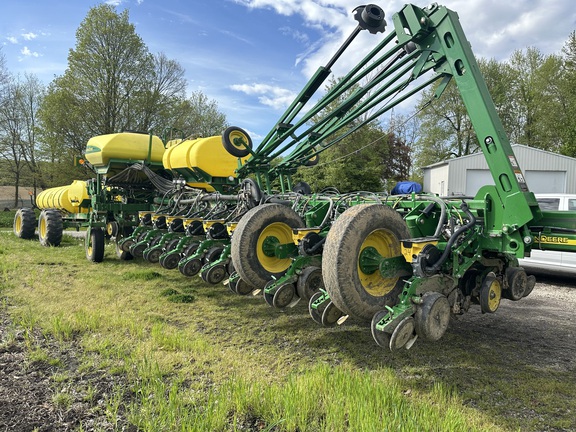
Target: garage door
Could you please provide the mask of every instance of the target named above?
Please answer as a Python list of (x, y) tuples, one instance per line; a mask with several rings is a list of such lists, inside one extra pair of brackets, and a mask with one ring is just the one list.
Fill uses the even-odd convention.
[[(524, 173), (528, 187), (533, 193), (565, 193), (566, 183), (566, 172), (562, 171), (543, 171), (529, 170)], [(474, 196), (479, 189), (484, 185), (494, 183), (491, 173), (487, 170), (473, 169), (468, 169), (466, 177), (466, 189), (465, 194), (469, 196)]]

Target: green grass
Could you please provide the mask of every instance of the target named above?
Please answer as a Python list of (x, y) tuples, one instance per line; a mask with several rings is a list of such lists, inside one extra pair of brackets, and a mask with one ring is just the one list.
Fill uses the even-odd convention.
[[(106, 402), (106, 415), (113, 425), (120, 412), (141, 430), (224, 431), (248, 430), (293, 431), (477, 431), (575, 429), (573, 388), (576, 383), (575, 376), (551, 369), (532, 370), (510, 361), (505, 352), (516, 347), (481, 346), (450, 332), (438, 343), (418, 343), (412, 350), (393, 354), (376, 347), (367, 328), (349, 321), (341, 328), (322, 328), (313, 323), (304, 304), (282, 313), (267, 306), (260, 297), (233, 295), (226, 287), (205, 285), (199, 277), (189, 278), (142, 261), (118, 262), (111, 246), (107, 247), (104, 263), (87, 263), (81, 241), (69, 237), (60, 248), (43, 249), (36, 241), (17, 240), (9, 231), (0, 232), (0, 254), (11, 259), (0, 259), (0, 296), (13, 321), (24, 333), (36, 331), (62, 345), (73, 344), (81, 349), (79, 369), (86, 373), (100, 369), (125, 377), (130, 386), (115, 388)], [(51, 355), (30, 345), (30, 355), (49, 361)], [(66, 406), (66, 395), (62, 393), (54, 403)], [(89, 399), (94, 392), (84, 388), (77, 391)], [(55, 374), (54, 385), (65, 376)]]

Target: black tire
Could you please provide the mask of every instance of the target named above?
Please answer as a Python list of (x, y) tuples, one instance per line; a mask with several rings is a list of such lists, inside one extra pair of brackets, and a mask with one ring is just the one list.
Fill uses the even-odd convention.
[(167, 243), (164, 249), (164, 252), (169, 252), (175, 249), (178, 245), (181, 239), (179, 238), (174, 238)]
[(118, 243), (118, 241), (115, 241), (115, 248), (117, 257), (121, 260), (124, 261), (132, 260), (134, 258), (132, 254), (128, 251), (123, 250)]
[(304, 181), (300, 181), (293, 186), (292, 190), (293, 192), (305, 195), (309, 195), (312, 191), (310, 185)]
[(414, 319), (414, 323), (416, 334), (423, 339), (431, 341), (437, 341), (443, 336), (448, 327), (450, 318), (450, 307), (447, 297), (437, 292), (427, 292), (422, 297), (422, 301), (417, 307)]
[(239, 127), (231, 126), (224, 131), (222, 138), (222, 143), (227, 152), (233, 156), (238, 157), (244, 157), (249, 155), (252, 147), (252, 140), (248, 133)]
[(483, 313), (495, 313), (499, 306), (502, 294), (502, 286), (500, 280), (496, 277), (494, 273), (490, 272), (485, 278), (482, 284), (479, 295), (479, 302)]
[(85, 246), (86, 258), (90, 261), (97, 263), (102, 262), (104, 257), (104, 252), (105, 240), (104, 231), (99, 227), (93, 227), (88, 229), (86, 233)]
[(297, 295), (302, 299), (308, 302), (312, 296), (321, 289), (324, 289), (324, 283), (322, 277), (322, 270), (318, 267), (311, 266), (303, 269), (297, 280), (296, 289)]
[(218, 245), (220, 246), (214, 246), (208, 249), (205, 254), (203, 258), (205, 263), (211, 263), (217, 261), (220, 257), (224, 249), (224, 246)]
[(61, 213), (57, 210), (51, 209), (42, 211), (38, 220), (38, 234), (40, 242), (43, 246), (59, 246), (61, 242), (63, 233), (63, 222)]
[(315, 154), (305, 162), (304, 166), (309, 167), (310, 167), (314, 166), (318, 164), (320, 159), (320, 155), (319, 154)]
[(177, 268), (178, 264), (181, 259), (181, 255), (176, 252), (172, 252), (165, 254), (159, 261), (160, 264), (163, 268), (171, 270)]
[(161, 248), (157, 247), (152, 247), (154, 248), (148, 248), (143, 254), (143, 258), (147, 261), (151, 263), (158, 263), (160, 255), (162, 254), (162, 252)]
[(502, 291), (502, 295), (506, 298), (514, 301), (518, 301), (524, 297), (528, 287), (528, 278), (526, 273), (523, 268), (519, 267), (510, 267), (506, 269), (505, 275), (507, 282), (507, 289)]
[(24, 239), (30, 239), (34, 237), (35, 232), (37, 223), (35, 214), (33, 209), (29, 208), (21, 208), (16, 212), (13, 225), (13, 231), (15, 235), (19, 238)]
[(305, 222), (289, 207), (279, 204), (264, 204), (249, 210), (241, 219), (234, 232), (234, 239), (231, 246), (231, 256), (235, 270), (240, 274), (241, 278), (257, 288), (263, 288), (269, 280), (282, 276), (290, 266), (292, 260), (288, 258), (282, 259), (265, 255), (261, 246), (265, 237), (272, 236), (281, 237), (280, 243), (292, 241), (292, 228), (302, 228)]
[(194, 258), (196, 259), (188, 260), (184, 263), (180, 262), (178, 266), (180, 273), (187, 277), (192, 277), (198, 274), (202, 267), (202, 261), (198, 258)]
[(206, 271), (202, 272), (202, 277), (204, 281), (210, 284), (215, 285), (222, 282), (226, 277), (227, 274), (225, 266), (221, 265), (216, 265), (218, 266), (213, 266), (207, 269)]
[(390, 207), (376, 204), (363, 204), (349, 208), (336, 220), (329, 232), (325, 243), (322, 259), (322, 273), (327, 292), (337, 308), (346, 314), (369, 322), (375, 313), (395, 304), (404, 284), (401, 278), (382, 278), (377, 270), (369, 274), (361, 271), (359, 265), (360, 255), (363, 249), (370, 246), (376, 248), (383, 257), (395, 257), (401, 254), (401, 240), (410, 237), (407, 227), (401, 216)]

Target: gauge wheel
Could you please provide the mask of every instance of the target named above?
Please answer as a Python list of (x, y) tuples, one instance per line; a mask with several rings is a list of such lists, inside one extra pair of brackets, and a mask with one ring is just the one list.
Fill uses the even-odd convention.
[(257, 288), (264, 288), (267, 282), (282, 276), (292, 263), (292, 259), (288, 257), (282, 258), (275, 255), (274, 250), (270, 251), (269, 244), (287, 244), (293, 242), (292, 229), (297, 228), (302, 228), (305, 224), (295, 211), (287, 206), (279, 204), (263, 204), (248, 211), (241, 219), (234, 232), (234, 239), (231, 245), (231, 255), (234, 268), (244, 280), (248, 280)]
[(33, 209), (29, 208), (21, 208), (16, 212), (13, 225), (13, 231), (15, 235), (19, 238), (24, 239), (29, 239), (33, 238), (35, 233), (36, 227), (36, 217)]
[(285, 283), (278, 287), (273, 297), (272, 302), (272, 306), (279, 309), (283, 309), (287, 307), (292, 301), (295, 295), (296, 291), (294, 284), (290, 283)]
[(198, 274), (202, 267), (202, 263), (200, 259), (195, 258), (193, 259), (180, 261), (178, 267), (180, 272), (185, 276), (190, 277), (194, 276)]
[(397, 303), (398, 297), (404, 284), (401, 277), (383, 278), (377, 268), (366, 269), (360, 259), (362, 252), (367, 248), (374, 250), (382, 257), (389, 258), (401, 255), (401, 239), (409, 238), (410, 234), (402, 217), (392, 208), (377, 204), (361, 204), (348, 209), (335, 221), (327, 236), (322, 257), (322, 273), (327, 292), (338, 309), (350, 316), (367, 321), (371, 320), (375, 313)]
[(181, 259), (181, 257), (179, 253), (174, 251), (170, 251), (172, 252), (166, 253), (162, 258), (158, 259), (160, 264), (163, 268), (171, 270), (174, 269), (179, 266), (178, 265), (178, 264)]
[(251, 138), (247, 132), (239, 127), (231, 126), (224, 131), (222, 138), (222, 143), (227, 152), (233, 156), (242, 158), (249, 155), (252, 147), (252, 142)]
[(322, 271), (319, 267), (311, 266), (304, 268), (298, 278), (296, 286), (296, 291), (298, 296), (302, 299), (308, 302), (312, 295), (317, 292), (321, 289), (324, 289), (324, 283), (322, 277)]
[(502, 291), (501, 284), (498, 278), (491, 271), (486, 277), (483, 282), (480, 290), (479, 299), (481, 309), (483, 313), (494, 313), (498, 308), (500, 303)]
[(202, 279), (206, 282), (210, 284), (215, 285), (222, 282), (225, 278), (227, 273), (225, 266), (221, 265), (217, 265), (208, 268), (208, 269), (202, 272)]
[(437, 341), (443, 336), (448, 327), (450, 318), (450, 306), (447, 297), (437, 292), (427, 292), (422, 296), (421, 303), (416, 306), (416, 311), (414, 317), (414, 322), (416, 334), (423, 339), (431, 341)]

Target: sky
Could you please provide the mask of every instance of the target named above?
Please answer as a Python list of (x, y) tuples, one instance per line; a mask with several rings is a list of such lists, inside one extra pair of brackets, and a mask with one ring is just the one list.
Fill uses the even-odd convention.
[[(20, 0), (1, 0), (0, 5), (0, 52), (4, 56), (8, 70), (14, 74), (34, 73), (45, 85), (65, 72), (68, 52), (76, 46), (76, 31), (92, 6), (102, 3), (114, 4), (118, 12), (129, 10), (129, 19), (152, 54), (163, 52), (168, 58), (176, 60), (185, 68), (189, 94), (199, 90), (217, 102), (219, 109), (226, 114), (229, 124), (241, 127), (248, 131), (256, 143), (269, 131), (316, 70), (328, 61), (357, 24), (352, 15), (353, 8), (364, 3), (346, 0)], [(439, 3), (457, 12), (463, 28), (476, 56), (506, 61), (514, 51), (534, 47), (544, 54), (559, 54), (571, 32), (576, 31), (576, 9), (573, 0), (447, 0)], [(363, 32), (332, 70), (336, 76), (341, 76), (384, 37)], [(398, 0), (375, 1), (384, 10), (389, 31), (392, 27), (391, 17), (406, 3)], [(413, 2), (424, 8), (430, 3)]]

